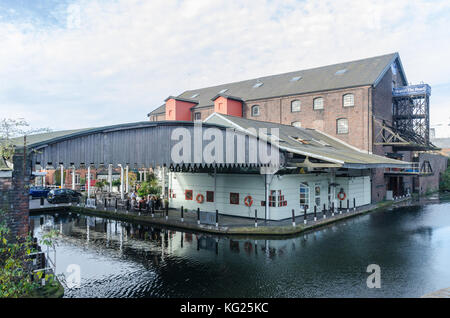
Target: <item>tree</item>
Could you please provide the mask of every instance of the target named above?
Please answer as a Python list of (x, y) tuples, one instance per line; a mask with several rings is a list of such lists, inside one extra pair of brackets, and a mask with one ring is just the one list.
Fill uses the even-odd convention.
[(32, 134), (43, 132), (48, 132), (51, 130), (48, 128), (32, 129), (28, 123), (23, 118), (15, 119), (10, 119), (4, 118), (0, 120), (0, 159), (4, 165), (11, 166), (8, 162), (12, 159), (15, 149), (15, 144), (13, 141), (13, 139), (23, 135), (23, 145), (26, 145), (26, 136)]

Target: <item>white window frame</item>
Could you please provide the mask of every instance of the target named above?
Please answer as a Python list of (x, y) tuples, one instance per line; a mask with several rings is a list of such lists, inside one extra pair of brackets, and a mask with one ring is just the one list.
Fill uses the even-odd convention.
[[(351, 107), (355, 105), (354, 96), (354, 94), (352, 93), (347, 93), (349, 94), (344, 94), (342, 98), (342, 103), (343, 107)], [(351, 100), (349, 99), (351, 96)]]
[[(302, 209), (303, 210), (305, 205), (308, 205), (308, 209), (309, 209), (310, 191), (308, 183), (300, 183), (299, 190), (299, 199), (300, 209)], [(302, 204), (302, 189), (305, 189), (304, 195), (305, 195), (304, 199), (304, 204)]]
[[(336, 133), (339, 134), (348, 134), (349, 132), (348, 119), (346, 118), (340, 118), (336, 120)], [(340, 122), (346, 122), (346, 131), (341, 131)]]
[[(313, 104), (313, 109), (316, 110), (323, 110), (324, 108), (324, 98), (322, 97), (316, 97), (315, 99), (314, 97)], [(320, 100), (321, 102), (321, 106), (316, 105), (316, 102)]]
[[(260, 116), (260, 106), (258, 105), (253, 105), (251, 108), (251, 115), (252, 117), (256, 117)], [(257, 113), (255, 113), (255, 109), (257, 109)]]
[[(301, 110), (301, 101), (299, 100), (294, 100), (292, 101), (291, 102), (291, 112), (300, 112)], [(298, 103), (298, 109), (294, 109), (294, 103), (298, 102), (296, 103)]]

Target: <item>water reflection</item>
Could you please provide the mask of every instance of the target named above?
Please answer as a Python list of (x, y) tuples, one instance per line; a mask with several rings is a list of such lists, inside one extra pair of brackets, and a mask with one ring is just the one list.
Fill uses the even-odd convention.
[[(219, 237), (211, 235), (173, 230), (94, 217), (87, 217), (75, 214), (42, 215), (31, 219), (36, 237), (51, 229), (58, 229), (62, 234), (58, 240), (57, 255), (57, 273), (64, 274), (69, 264), (79, 264), (82, 271), (82, 288), (67, 291), (66, 297), (305, 297), (417, 297), (432, 291), (450, 286), (450, 202), (445, 200), (441, 203), (382, 211), (347, 220), (320, 230), (287, 239), (262, 239), (231, 237)], [(369, 264), (379, 264), (382, 271), (382, 288), (377, 290), (366, 288), (366, 269)]]

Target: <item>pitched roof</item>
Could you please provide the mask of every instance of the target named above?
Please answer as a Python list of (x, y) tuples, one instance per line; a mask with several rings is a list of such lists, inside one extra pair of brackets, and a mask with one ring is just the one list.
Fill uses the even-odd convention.
[(306, 128), (300, 128), (292, 126), (268, 122), (259, 121), (215, 113), (214, 113), (204, 120), (207, 123), (227, 126), (246, 131), (250, 128), (258, 129), (263, 128), (270, 129), (275, 128), (279, 128), (279, 148), (286, 151), (331, 162), (342, 164), (344, 167), (353, 168), (392, 167), (399, 167), (411, 164), (410, 163), (367, 153), (340, 140), (317, 130)]
[[(234, 96), (246, 101), (275, 97), (309, 93), (330, 90), (369, 85), (376, 85), (393, 62), (397, 59), (400, 71), (406, 83), (406, 77), (403, 71), (398, 52), (384, 55), (320, 67), (263, 77), (198, 89), (190, 90), (184, 92), (177, 97), (197, 100), (199, 104), (192, 108), (209, 106), (213, 105), (212, 99), (226, 89), (226, 95)], [(162, 111), (161, 106), (149, 114), (156, 114)], [(262, 85), (255, 87), (257, 83), (262, 83)]]

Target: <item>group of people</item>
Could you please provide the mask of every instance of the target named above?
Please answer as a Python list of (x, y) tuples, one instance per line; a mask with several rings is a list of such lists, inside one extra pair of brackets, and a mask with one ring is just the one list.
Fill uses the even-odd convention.
[(160, 197), (153, 195), (149, 195), (146, 197), (139, 197), (135, 190), (133, 191), (130, 196), (131, 200), (131, 206), (133, 209), (146, 210), (147, 208), (150, 210), (154, 209), (155, 210), (159, 210), (163, 208), (162, 201)]

